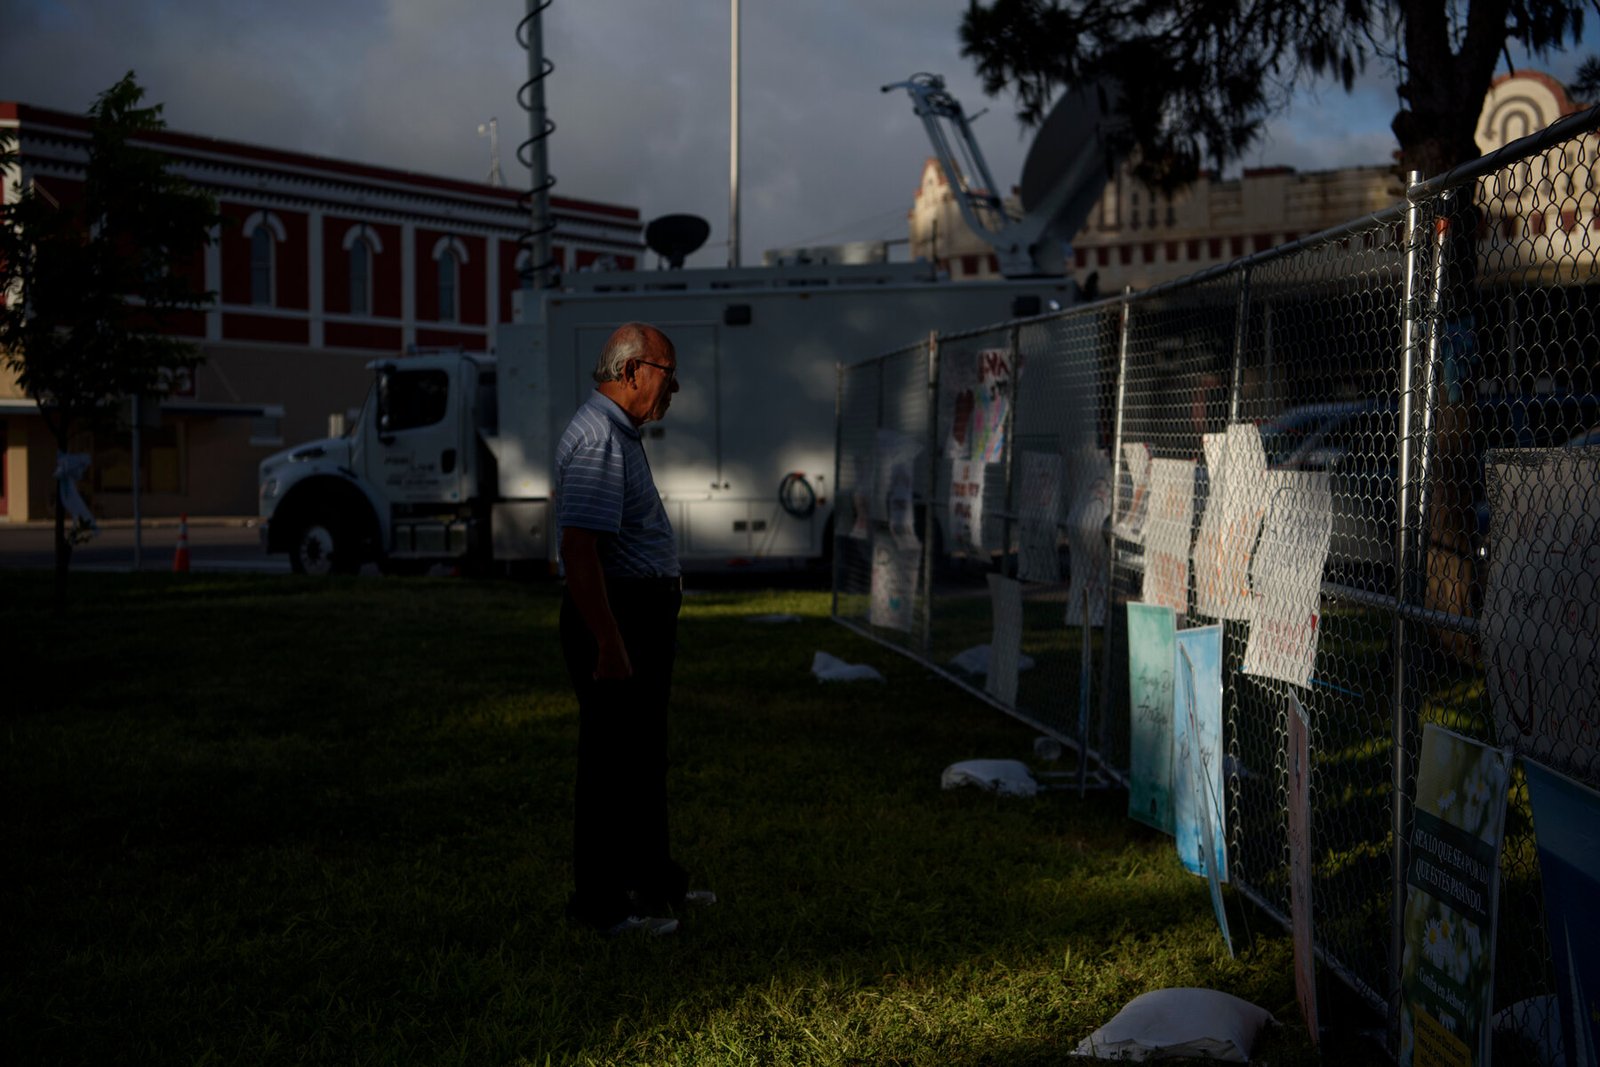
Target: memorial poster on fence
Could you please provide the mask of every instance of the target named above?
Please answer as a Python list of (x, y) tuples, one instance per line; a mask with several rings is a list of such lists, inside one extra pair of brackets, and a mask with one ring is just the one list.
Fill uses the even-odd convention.
[(1600, 1061), (1600, 952), (1600, 912), (1594, 904), (1600, 897), (1600, 792), (1531, 760), (1524, 760), (1544, 897), (1544, 921), (1554, 967), (1560, 1016), (1560, 1041), (1568, 1067), (1595, 1067)]
[(1271, 496), (1262, 525), (1260, 544), (1250, 565), (1253, 619), (1242, 665), (1244, 673), (1279, 679), (1303, 687), (1309, 686), (1315, 662), (1320, 619), (1321, 580), (1331, 540), (1333, 501), (1325, 472), (1273, 472)]
[(922, 556), (919, 548), (901, 548), (895, 540), (880, 536), (874, 540), (870, 584), (869, 622), (873, 625), (910, 633), (914, 627), (915, 601)]
[(993, 619), (988, 668), (984, 690), (1005, 705), (1014, 706), (1016, 701), (1023, 618), (1020, 584), (1016, 580), (992, 573), (987, 576), (991, 597)]
[(1221, 934), (1231, 958), (1234, 952), (1221, 887), (1228, 879), (1223, 808), (1221, 681), (1222, 634), (1220, 625), (1178, 630), (1175, 637), (1174, 758), (1173, 804), (1175, 840), (1180, 859), (1188, 871), (1205, 876)]
[(1170, 834), (1174, 831), (1171, 789), (1172, 778), (1174, 675), (1176, 648), (1175, 614), (1170, 607), (1135, 602), (1127, 604), (1130, 730), (1129, 785), (1129, 817)]
[(1149, 511), (1145, 526), (1143, 596), (1145, 602), (1171, 606), (1180, 617), (1188, 614), (1189, 559), (1194, 510), (1194, 461), (1157, 459), (1151, 462)]
[(1488, 1064), (1490, 1036), (1499, 868), (1510, 761), (1508, 750), (1489, 747), (1430, 723), (1425, 725), (1418, 762), (1408, 866), (1401, 982), (1401, 1067), (1463, 1066)]
[(1076, 453), (1068, 467), (1069, 505), (1067, 521), (1070, 566), (1066, 618), (1069, 627), (1084, 624), (1083, 606), (1087, 597), (1090, 626), (1103, 626), (1107, 596), (1108, 564), (1104, 528), (1110, 511), (1110, 462), (1104, 450), (1085, 448)]
[[(1267, 500), (1266, 461), (1258, 430), (1253, 424), (1229, 425), (1214, 467), (1208, 471), (1208, 499), (1192, 554), (1197, 613), (1219, 619), (1249, 620), (1251, 608), (1249, 573), (1251, 556)], [(1214, 453), (1207, 448), (1208, 464)]]
[(948, 498), (948, 549), (953, 552), (968, 546), (982, 548), (983, 508), (986, 468), (982, 462), (961, 459), (951, 462), (951, 477)]
[(1313, 1044), (1318, 1043), (1320, 1035), (1315, 986), (1315, 975), (1310, 804), (1310, 724), (1300, 700), (1291, 692), (1288, 696), (1286, 743), (1287, 773), (1287, 832), (1289, 848), (1290, 910), (1296, 997)]
[(963, 355), (951, 355), (940, 360), (940, 392), (947, 400), (950, 417), (950, 423), (944, 441), (944, 456), (953, 460), (963, 460), (972, 458), (973, 415), (977, 405), (978, 377), (978, 364), (974, 357)]
[(1001, 462), (1005, 452), (1005, 435), (1011, 402), (1014, 372), (1012, 354), (1006, 349), (987, 349), (978, 353), (978, 384), (972, 416), (972, 445), (971, 458), (987, 463)]
[(874, 473), (875, 457), (869, 459), (858, 454), (852, 454), (841, 459), (841, 468), (848, 473), (848, 490), (853, 520), (845, 536), (855, 539), (868, 540), (871, 535), (871, 500), (874, 488)]
[(1122, 446), (1122, 470), (1126, 472), (1127, 491), (1119, 497), (1120, 510), (1114, 521), (1114, 533), (1120, 538), (1135, 543), (1143, 543), (1145, 522), (1148, 513), (1152, 457), (1148, 444), (1126, 441)]
[(1051, 584), (1060, 582), (1060, 563), (1057, 543), (1063, 463), (1059, 454), (1025, 451), (1020, 456), (1019, 535), (1018, 578), (1024, 581)]
[(1490, 516), (1490, 551), (1481, 629), (1489, 692), (1499, 740), (1557, 769), (1583, 772), (1573, 761), (1600, 740), (1600, 558), (1600, 448), (1496, 450), (1488, 454), (1486, 485)]
[(897, 545), (903, 549), (914, 549), (920, 546), (914, 527), (914, 472), (916, 459), (923, 447), (915, 438), (892, 429), (879, 429), (877, 433), (875, 460), (876, 492), (874, 517), (886, 522)]

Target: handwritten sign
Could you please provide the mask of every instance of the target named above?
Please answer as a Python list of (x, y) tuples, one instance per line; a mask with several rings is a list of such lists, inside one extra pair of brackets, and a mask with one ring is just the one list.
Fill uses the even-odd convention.
[(1327, 475), (1322, 472), (1273, 472), (1274, 487), (1262, 529), (1261, 542), (1250, 567), (1253, 596), (1253, 620), (1242, 666), (1243, 672), (1278, 679), (1304, 687), (1310, 683), (1316, 655), (1320, 609), (1321, 579), (1331, 541), (1332, 505)]
[(1192, 461), (1156, 459), (1150, 464), (1150, 504), (1145, 530), (1145, 566), (1143, 598), (1146, 602), (1171, 606), (1180, 617), (1188, 613), (1190, 537), (1194, 510), (1194, 465)]
[(952, 463), (948, 505), (949, 544), (952, 550), (969, 546), (983, 548), (983, 502), (986, 468), (983, 463), (970, 460), (957, 460)]
[(1130, 602), (1127, 606), (1129, 662), (1130, 757), (1129, 764), (1129, 816), (1164, 832), (1173, 833), (1172, 770), (1176, 614), (1169, 607)]
[(972, 444), (973, 415), (977, 405), (978, 379), (978, 368), (976, 360), (970, 356), (955, 355), (942, 359), (940, 367), (940, 390), (943, 408), (949, 412), (948, 428), (945, 437), (944, 453), (947, 458), (959, 460), (973, 459)]
[(1059, 454), (1024, 451), (1020, 458), (1019, 513), (1020, 517), (1018, 577), (1024, 581), (1054, 584), (1060, 581), (1060, 566), (1057, 548), (1057, 531), (1060, 514), (1060, 492), (1063, 464)]
[(1118, 537), (1136, 543), (1143, 543), (1144, 527), (1149, 505), (1149, 479), (1152, 459), (1149, 447), (1143, 443), (1125, 443), (1122, 447), (1123, 468), (1128, 479), (1128, 492), (1119, 499), (1123, 507), (1114, 524), (1114, 531)]
[(894, 541), (880, 537), (874, 541), (870, 585), (869, 621), (873, 625), (910, 633), (914, 627), (916, 593), (921, 560), (921, 550), (900, 548)]
[(1070, 566), (1066, 616), (1068, 626), (1084, 624), (1084, 603), (1088, 604), (1088, 625), (1103, 626), (1107, 596), (1108, 565), (1104, 529), (1110, 511), (1110, 464), (1105, 451), (1085, 448), (1076, 453), (1068, 468), (1070, 505), (1067, 521)]
[(1248, 620), (1251, 609), (1249, 570), (1252, 552), (1268, 498), (1265, 455), (1257, 428), (1250, 424), (1230, 424), (1218, 450), (1214, 441), (1206, 450), (1208, 465), (1208, 499), (1192, 554), (1197, 613), (1214, 618)]
[(923, 447), (913, 437), (891, 429), (878, 429), (875, 454), (876, 476), (875, 517), (887, 522), (897, 545), (904, 550), (920, 546), (914, 527), (914, 465)]
[(1295, 695), (1290, 692), (1286, 727), (1287, 783), (1287, 822), (1290, 868), (1290, 906), (1296, 997), (1313, 1044), (1319, 1043), (1320, 1031), (1314, 979), (1315, 975), (1310, 804), (1310, 725), (1303, 707)]
[(1488, 685), (1499, 741), (1559, 769), (1594, 782), (1600, 779), (1600, 766), (1592, 756), (1600, 743), (1600, 554), (1600, 449), (1497, 450), (1489, 454), (1486, 483), (1490, 514), (1490, 557), (1483, 610), (1483, 636)]
[(1488, 747), (1430, 723), (1425, 725), (1418, 768), (1408, 866), (1401, 982), (1401, 1067), (1488, 1064), (1499, 863), (1510, 762), (1509, 752)]
[(1023, 624), (1020, 585), (1017, 581), (995, 574), (988, 574), (988, 580), (991, 596), (993, 622), (989, 663), (985, 684), (985, 691), (1007, 706), (1015, 706)]

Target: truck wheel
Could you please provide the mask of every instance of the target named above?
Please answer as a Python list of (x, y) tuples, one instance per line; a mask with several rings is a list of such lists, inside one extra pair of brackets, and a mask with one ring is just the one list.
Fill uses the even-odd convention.
[(309, 520), (300, 525), (292, 538), (289, 551), (291, 567), (295, 573), (319, 576), (333, 574), (355, 574), (359, 569), (350, 538), (344, 533), (345, 527), (340, 523)]

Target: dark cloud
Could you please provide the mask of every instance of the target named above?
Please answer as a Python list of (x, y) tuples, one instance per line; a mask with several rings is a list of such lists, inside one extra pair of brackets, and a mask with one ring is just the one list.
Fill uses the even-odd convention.
[[(511, 155), (527, 126), (514, 98), (528, 65), (513, 35), (525, 4), (411, 0), (0, 0), (0, 96), (79, 112), (128, 69), (134, 69), (175, 129), (447, 175), (481, 178), (489, 171), (488, 144), (476, 128), (493, 115), (500, 121), (504, 172), (513, 184), (526, 180)], [(1028, 142), (1007, 100), (985, 100), (959, 48), (956, 29), (967, 0), (810, 0), (804, 4), (744, 3), (741, 245), (748, 264), (769, 247), (905, 234), (904, 217), (930, 146), (904, 94), (882, 95), (878, 87), (922, 70), (942, 73), (970, 112), (992, 108), (976, 125), (991, 166), (1002, 186), (1016, 182)], [(549, 114), (560, 126), (550, 145), (550, 164), (561, 193), (637, 205), (646, 217), (686, 210), (712, 222), (712, 242), (693, 264), (723, 263), (728, 221), (728, 1), (705, 0), (646, 5), (635, 0), (556, 0), (545, 14), (545, 50), (558, 67), (546, 84)], [(1311, 168), (1388, 159), (1393, 90), (1386, 73), (1368, 73), (1356, 98), (1325, 89), (1270, 125), (1261, 160)]]

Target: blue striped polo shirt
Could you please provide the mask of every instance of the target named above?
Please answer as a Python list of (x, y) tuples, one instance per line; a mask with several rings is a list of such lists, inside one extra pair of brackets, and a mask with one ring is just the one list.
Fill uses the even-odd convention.
[(677, 577), (680, 573), (674, 534), (654, 482), (638, 430), (617, 404), (596, 390), (574, 415), (557, 444), (555, 485), (557, 538), (567, 526), (599, 532), (598, 545), (603, 572), (612, 577)]

